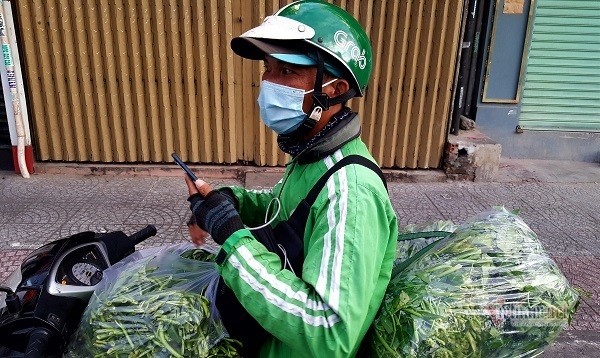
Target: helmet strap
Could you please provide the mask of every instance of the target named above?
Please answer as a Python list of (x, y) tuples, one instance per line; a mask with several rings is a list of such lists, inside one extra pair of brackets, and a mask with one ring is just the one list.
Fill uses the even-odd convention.
[(316, 52), (317, 62), (317, 69), (314, 88), (312, 95), (313, 102), (308, 114), (298, 128), (286, 136), (293, 137), (300, 139), (304, 138), (315, 126), (320, 119), (323, 112), (328, 110), (330, 106), (345, 102), (356, 96), (356, 90), (352, 88), (342, 95), (332, 98), (322, 91), (324, 72), (324, 62), (322, 54), (318, 51)]
[(315, 79), (314, 90), (312, 94), (313, 102), (308, 117), (316, 122), (314, 124), (319, 121), (322, 113), (323, 112), (328, 110), (330, 105), (329, 101), (329, 97), (326, 93), (322, 92), (324, 71), (324, 61), (321, 53), (318, 51), (316, 52), (317, 62), (317, 70)]
[(340, 103), (344, 103), (353, 98), (356, 97), (357, 91), (353, 88), (352, 88), (348, 90), (348, 91), (341, 95), (333, 98), (329, 98), (328, 102), (330, 106), (335, 105)]
[(330, 98), (326, 93), (322, 92), (323, 79), (324, 75), (324, 61), (321, 53), (318, 50), (316, 54), (317, 58), (317, 70), (314, 89), (312, 96), (313, 100), (313, 104), (308, 117), (316, 120), (317, 122), (320, 118), (320, 114), (318, 118), (314, 118), (313, 115), (316, 109), (320, 107), (320, 111), (318, 113), (321, 113), (328, 110), (330, 106), (346, 102), (356, 96), (356, 90), (352, 88), (340, 96)]

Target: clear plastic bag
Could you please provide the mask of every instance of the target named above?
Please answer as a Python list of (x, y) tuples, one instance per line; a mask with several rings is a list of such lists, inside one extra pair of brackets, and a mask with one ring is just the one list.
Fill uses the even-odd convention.
[(196, 249), (190, 244), (180, 244), (156, 249), (149, 249), (137, 252), (105, 271), (103, 279), (95, 291), (85, 311), (80, 325), (69, 348), (69, 357), (90, 357), (94, 356), (111, 357), (237, 357), (238, 342), (228, 339), (214, 303), (219, 277), (213, 258), (215, 253), (214, 249), (207, 247)]
[[(441, 220), (428, 224), (411, 224), (404, 227), (400, 232), (396, 252), (396, 264), (406, 260), (428, 245), (442, 238), (455, 231), (458, 226), (451, 221), (445, 220)], [(430, 235), (411, 236), (410, 234), (423, 234), (425, 233), (430, 233)]]
[(383, 303), (374, 323), (370, 343), (373, 355), (383, 357), (397, 356), (408, 357), (532, 357), (540, 354), (547, 345), (553, 342), (565, 325), (571, 321), (578, 304), (578, 296), (551, 258), (544, 251), (534, 232), (517, 216), (502, 208), (479, 215), (456, 229), (453, 233), (420, 251), (396, 265)]

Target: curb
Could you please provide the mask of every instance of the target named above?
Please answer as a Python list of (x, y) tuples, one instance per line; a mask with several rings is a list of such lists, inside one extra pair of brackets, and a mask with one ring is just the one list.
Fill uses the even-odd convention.
[[(117, 164), (81, 164), (59, 163), (38, 163), (36, 165), (36, 173), (41, 174), (74, 175), (80, 175), (84, 176), (91, 175), (134, 176), (173, 177), (179, 177), (183, 175), (181, 169), (173, 164), (137, 164), (133, 165)], [(201, 173), (204, 178), (211, 179), (234, 179), (242, 181), (248, 186), (257, 187), (273, 186), (283, 175), (285, 168), (279, 167), (266, 167), (235, 165), (228, 166), (224, 165), (193, 165), (189, 167), (195, 171)], [(424, 183), (435, 183), (447, 182), (448, 178), (444, 172), (438, 169), (420, 170), (404, 170), (382, 169), (387, 182)]]

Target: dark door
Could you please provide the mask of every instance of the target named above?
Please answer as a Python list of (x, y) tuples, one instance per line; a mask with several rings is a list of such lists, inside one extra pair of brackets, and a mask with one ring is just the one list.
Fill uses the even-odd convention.
[(7, 118), (4, 98), (3, 91), (0, 85), (0, 170), (8, 170), (13, 169), (12, 150), (10, 135)]

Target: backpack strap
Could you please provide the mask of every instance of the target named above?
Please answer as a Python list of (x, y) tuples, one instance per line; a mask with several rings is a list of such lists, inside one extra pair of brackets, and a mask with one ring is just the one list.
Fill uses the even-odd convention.
[(313, 186), (306, 197), (300, 201), (298, 205), (288, 220), (278, 223), (274, 229), (274, 237), (286, 239), (279, 242), (284, 248), (281, 252), (285, 255), (281, 262), (287, 261), (289, 265), (298, 276), (301, 273), (304, 259), (304, 246), (303, 241), (306, 225), (310, 210), (320, 192), (323, 188), (330, 177), (341, 168), (350, 164), (358, 164), (366, 167), (378, 174), (387, 190), (387, 185), (381, 169), (373, 162), (359, 155), (349, 155), (333, 165)]
[(325, 174), (321, 176), (311, 189), (305, 198), (301, 200), (296, 208), (287, 221), (287, 225), (291, 226), (300, 238), (303, 238), (305, 227), (310, 210), (316, 199), (330, 177), (341, 168), (350, 164), (358, 164), (366, 167), (378, 174), (387, 190), (387, 185), (381, 169), (373, 162), (359, 155), (349, 155), (333, 165)]
[(332, 166), (314, 185), (304, 200), (311, 206), (313, 205), (320, 192), (325, 185), (328, 179), (337, 171), (343, 167), (350, 164), (358, 164), (368, 168), (375, 172), (379, 176), (387, 191), (387, 183), (383, 174), (378, 165), (363, 156), (357, 155), (350, 155), (343, 158)]

